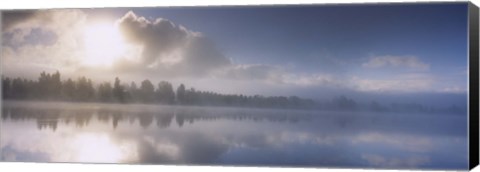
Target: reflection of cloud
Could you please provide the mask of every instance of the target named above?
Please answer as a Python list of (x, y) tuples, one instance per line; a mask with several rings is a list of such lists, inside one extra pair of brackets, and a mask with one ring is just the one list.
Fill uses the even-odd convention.
[(182, 158), (184, 162), (191, 163), (211, 163), (217, 159), (222, 154), (228, 149), (228, 145), (217, 139), (219, 138), (210, 137), (203, 135), (197, 134), (193, 134), (195, 135), (190, 135), (186, 137), (183, 141), (182, 148)]
[(137, 153), (138, 159), (134, 160), (131, 160), (140, 163), (152, 164), (161, 163), (170, 163), (175, 162), (173, 158), (177, 155), (175, 154), (174, 154), (170, 151), (159, 148), (163, 146), (154, 142), (149, 142), (145, 140), (138, 138), (139, 140), (137, 143)]
[(30, 150), (20, 151), (15, 149), (10, 146), (6, 146), (1, 148), (1, 156), (0, 160), (3, 161), (17, 161), (30, 162), (49, 161), (49, 157), (47, 153), (43, 152), (35, 151), (28, 151)]
[(198, 133), (185, 133), (178, 135), (174, 135), (174, 133), (165, 133), (166, 135), (155, 134), (143, 137), (138, 137), (138, 135), (132, 135), (127, 138), (123, 135), (117, 139), (123, 140), (131, 138), (138, 141), (137, 150), (137, 159), (131, 161), (136, 163), (159, 164), (157, 163), (164, 164), (178, 163), (187, 164), (210, 164), (215, 162), (219, 157), (222, 154), (228, 149), (228, 146), (220, 140), (211, 136)]
[(374, 154), (363, 154), (361, 155), (362, 159), (367, 160), (371, 165), (380, 167), (395, 168), (415, 168), (421, 165), (423, 165), (431, 161), (430, 160), (429, 158), (424, 156), (410, 156), (405, 158), (401, 158), (395, 157), (389, 158)]
[[(212, 108), (184, 107), (176, 109), (177, 115), (181, 108), (186, 125), (181, 128), (173, 126), (161, 129), (154, 127), (143, 128), (140, 121), (145, 117), (144, 122), (151, 120), (158, 120), (166, 125), (172, 122), (175, 110), (169, 108), (146, 105), (111, 105), (40, 103), (35, 103), (35, 108), (21, 112), (11, 112), (15, 117), (25, 118), (25, 122), (14, 121), (9, 115), (2, 128), (9, 132), (2, 133), (2, 149), (9, 144), (18, 152), (45, 152), (52, 159), (37, 159), (42, 162), (49, 160), (56, 162), (78, 162), (76, 151), (86, 150), (85, 159), (100, 152), (105, 153), (90, 160), (98, 162), (113, 162), (102, 159), (113, 153), (122, 157), (119, 161), (131, 163), (180, 164), (201, 164), (270, 165), (281, 165), (355, 167), (373, 166), (406, 168), (420, 166), (431, 161), (432, 166), (440, 168), (467, 162), (463, 156), (466, 150), (461, 145), (467, 138), (456, 135), (459, 139), (450, 139), (451, 135), (436, 135), (448, 131), (451, 127), (435, 130), (457, 117), (439, 118), (423, 118), (408, 116), (407, 119), (419, 121), (434, 120), (427, 129), (414, 124), (409, 126), (414, 130), (402, 130), (404, 122), (390, 123), (396, 116), (380, 114), (382, 119), (373, 127), (367, 127), (373, 115), (342, 113), (320, 113), (313, 118), (306, 118), (312, 122), (286, 123), (292, 115), (301, 119), (303, 115), (295, 111), (289, 111), (240, 109), (235, 114), (228, 108)], [(90, 122), (82, 128), (76, 128), (74, 123), (66, 124), (60, 122), (57, 131), (38, 131), (33, 121), (37, 118), (48, 118), (53, 108), (65, 110), (57, 116), (61, 122), (69, 116), (83, 117), (91, 113)], [(115, 117), (107, 115), (120, 115), (124, 120), (114, 131), (108, 122)], [(94, 133), (76, 144), (70, 144), (76, 137), (85, 132)], [(348, 118), (353, 119), (346, 128), (341, 128), (335, 121)], [(1, 155), (11, 159), (21, 156), (15, 152), (10, 155)], [(138, 118), (137, 122), (128, 125), (128, 117)], [(386, 154), (374, 155), (380, 150)], [(256, 123), (251, 119), (262, 119)], [(422, 156), (414, 155), (420, 151)], [(452, 164), (441, 164), (446, 161)], [(191, 119), (196, 123), (188, 123)], [(436, 132), (428, 132), (424, 130), (431, 130)], [(360, 131), (366, 133), (357, 135)], [(100, 134), (101, 130), (107, 133)], [(115, 151), (108, 149), (120, 149)], [(143, 118), (142, 113), (146, 114)]]
[(355, 144), (370, 144), (385, 145), (388, 147), (395, 147), (400, 149), (409, 151), (414, 152), (429, 152), (433, 148), (433, 144), (430, 139), (416, 136), (402, 135), (396, 135), (394, 134), (390, 135), (377, 133), (373, 132), (374, 133), (370, 133), (360, 134), (353, 138), (352, 143)]
[(271, 148), (282, 149), (287, 147), (290, 145), (297, 145), (299, 144), (304, 145), (327, 146), (332, 146), (341, 141), (342, 136), (334, 136), (315, 133), (306, 132), (302, 131), (280, 131), (282, 132), (268, 133), (249, 133), (244, 135), (234, 136), (226, 138), (226, 141), (232, 146), (240, 148), (261, 149), (273, 149)]
[(429, 65), (424, 63), (414, 56), (395, 56), (388, 55), (384, 56), (380, 56), (371, 58), (368, 62), (362, 64), (363, 67), (370, 68), (376, 68), (392, 66), (397, 67), (401, 67), (399, 66), (406, 67), (421, 70), (427, 70), (429, 69)]
[(271, 139), (276, 136), (271, 136), (269, 140), (265, 134), (261, 133), (263, 134), (257, 133), (259, 134), (251, 134), (239, 136), (228, 138), (227, 139), (231, 146), (239, 147), (258, 148), (266, 148), (274, 146), (277, 146), (274, 144), (280, 144), (279, 140)]
[(340, 142), (340, 136), (335, 136), (322, 134), (306, 133), (295, 133), (287, 132), (289, 133), (284, 133), (282, 138), (285, 140), (295, 143), (312, 143), (318, 145), (327, 145), (329, 146), (336, 145), (334, 144)]

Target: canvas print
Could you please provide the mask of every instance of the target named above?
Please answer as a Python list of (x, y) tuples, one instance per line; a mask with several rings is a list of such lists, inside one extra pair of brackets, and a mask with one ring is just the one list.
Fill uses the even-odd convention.
[(463, 170), (468, 168), (467, 96), (468, 92), (468, 3), (453, 3), (248, 6), (106, 8), (22, 10), (5, 10), (1, 12), (1, 60), (2, 88), (0, 141), (1, 161), (14, 162), (47, 162), (243, 166), (336, 168), (425, 169)]

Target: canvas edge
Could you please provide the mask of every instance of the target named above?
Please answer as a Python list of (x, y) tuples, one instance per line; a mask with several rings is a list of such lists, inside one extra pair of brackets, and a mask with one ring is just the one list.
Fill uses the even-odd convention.
[[(479, 100), (479, 49), (479, 9), (473, 2), (468, 2), (468, 58), (469, 74), (468, 78), (469, 82), (468, 109), (468, 149), (469, 153), (468, 158), (470, 171), (479, 165), (479, 135), (479, 111), (480, 107)], [(381, 2), (331, 3), (305, 4), (264, 4), (242, 5), (236, 5), (190, 6), (162, 6), (132, 7), (135, 8), (186, 8), (192, 7), (196, 8), (223, 7), (233, 7), (258, 6), (262, 7), (281, 6), (300, 6), (317, 5), (321, 6), (328, 5), (398, 5), (425, 4), (433, 4), (466, 3), (461, 1), (426, 1), (422, 2)], [(65, 7), (63, 8), (31, 9), (0, 9), (0, 33), (2, 29), (2, 13), (6, 11), (40, 10), (75, 9), (82, 9), (82, 7)], [(353, 170), (390, 170), (388, 169), (380, 169), (359, 168)], [(2, 58), (0, 58), (0, 76), (3, 75), (3, 68), (1, 67), (3, 64)], [(3, 99), (2, 91), (0, 91), (0, 108), (2, 107)], [(335, 168), (330, 168), (314, 168), (312, 169), (329, 170), (335, 170)], [(219, 167), (243, 167), (241, 166), (216, 166)], [(2, 34), (0, 34), (0, 44), (2, 46)], [(127, 8), (129, 7), (108, 7), (106, 8)], [(350, 170), (347, 168), (341, 168), (338, 170)], [(0, 47), (0, 56), (2, 56), (2, 48)], [(57, 164), (59, 163), (44, 162), (42, 163)], [(3, 88), (0, 80), (0, 90)], [(256, 168), (258, 166), (243, 166)], [(14, 163), (27, 163), (25, 162), (11, 162)], [(0, 144), (2, 140), (0, 131)], [(121, 164), (109, 164), (112, 165), (123, 165)], [(0, 156), (2, 152), (2, 149), (0, 149)], [(7, 162), (3, 161), (0, 158), (0, 162)], [(271, 167), (262, 167), (265, 168), (273, 168)], [(406, 171), (410, 169), (402, 169)], [(0, 121), (0, 128), (2, 124)], [(79, 163), (80, 165), (86, 163)]]
[(476, 167), (479, 163), (479, 12), (477, 6), (471, 2), (469, 2), (468, 9), (468, 35), (469, 71), (469, 122), (468, 126), (469, 140), (468, 146), (469, 154), (469, 169), (471, 170)]

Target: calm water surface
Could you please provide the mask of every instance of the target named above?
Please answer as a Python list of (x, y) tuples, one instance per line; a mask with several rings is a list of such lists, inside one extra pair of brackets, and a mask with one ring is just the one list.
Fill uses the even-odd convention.
[(59, 162), (125, 163), (142, 164), (184, 164), (207, 165), (295, 166), (318, 167), (372, 168), (467, 169), (467, 115), (405, 114), (354, 112), (325, 112), (313, 111), (252, 109), (207, 107), (187, 107), (140, 105), (123, 105), (76, 103), (3, 102), (0, 138), (2, 161)]

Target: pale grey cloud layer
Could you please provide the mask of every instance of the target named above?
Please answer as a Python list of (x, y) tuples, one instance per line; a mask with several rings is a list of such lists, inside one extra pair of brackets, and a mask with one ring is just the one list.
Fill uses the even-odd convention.
[(384, 168), (418, 168), (418, 166), (424, 165), (430, 162), (430, 158), (425, 156), (417, 156), (415, 155), (404, 158), (398, 158), (396, 157), (390, 158), (375, 154), (364, 154), (360, 156), (362, 157), (361, 158), (369, 162), (371, 165)]
[(384, 56), (380, 56), (374, 57), (369, 59), (369, 61), (362, 64), (363, 67), (370, 68), (392, 67), (406, 67), (412, 69), (424, 70), (428, 70), (430, 68), (429, 64), (427, 64), (421, 61), (421, 60), (414, 56), (397, 56), (388, 55)]

